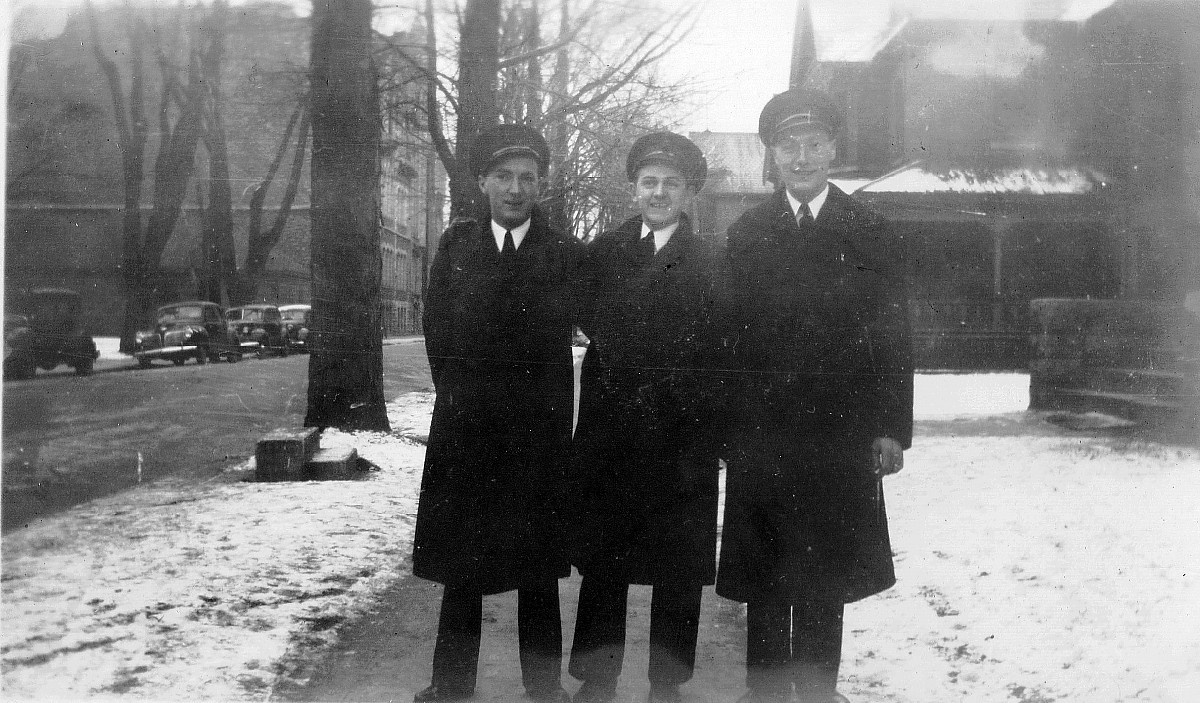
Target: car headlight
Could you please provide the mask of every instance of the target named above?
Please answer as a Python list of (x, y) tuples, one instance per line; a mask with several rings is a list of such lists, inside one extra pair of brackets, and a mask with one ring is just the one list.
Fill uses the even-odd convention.
[(154, 336), (154, 333), (150, 331), (138, 331), (135, 335), (135, 340), (137, 343), (141, 343)]

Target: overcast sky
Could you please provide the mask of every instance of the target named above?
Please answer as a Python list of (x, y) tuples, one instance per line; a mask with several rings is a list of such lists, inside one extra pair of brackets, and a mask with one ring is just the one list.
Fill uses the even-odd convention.
[[(787, 88), (792, 34), (798, 0), (708, 0), (702, 3), (698, 23), (688, 40), (663, 62), (662, 71), (667, 75), (691, 75), (704, 91), (693, 114), (682, 116), (681, 131), (755, 131), (759, 109), (771, 95)], [(893, 14), (914, 14), (918, 16), (1016, 20), (1047, 11), (1065, 19), (1084, 20), (1114, 0), (809, 0), (817, 35), (817, 54), (823, 58), (843, 58), (866, 55), (894, 23)], [(1035, 47), (1023, 45), (1021, 36), (995, 37), (991, 45), (975, 42), (944, 54), (946, 65), (966, 70), (1001, 72), (1020, 65)], [(13, 40), (28, 34), (42, 34), (60, 29), (66, 9), (82, 5), (81, 0), (0, 0), (0, 5), (11, 11)], [(411, 5), (413, 0), (379, 1), (378, 28), (386, 31), (411, 22), (411, 13), (396, 9)], [(307, 0), (289, 0), (304, 14), (311, 5)], [(659, 0), (662, 5), (683, 4), (689, 0)], [(246, 0), (233, 0), (234, 6)]]

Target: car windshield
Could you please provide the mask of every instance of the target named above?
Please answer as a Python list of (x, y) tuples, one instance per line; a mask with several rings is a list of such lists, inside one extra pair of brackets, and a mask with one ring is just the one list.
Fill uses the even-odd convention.
[(283, 319), (292, 322), (305, 322), (307, 317), (308, 311), (300, 309), (288, 310), (281, 311)]
[(245, 309), (240, 311), (240, 315), (236, 319), (245, 322), (262, 322), (264, 319), (265, 311), (261, 309)]
[(173, 307), (164, 308), (159, 311), (158, 320), (159, 324), (170, 324), (183, 321), (201, 321), (203, 317), (201, 306), (171, 306)]

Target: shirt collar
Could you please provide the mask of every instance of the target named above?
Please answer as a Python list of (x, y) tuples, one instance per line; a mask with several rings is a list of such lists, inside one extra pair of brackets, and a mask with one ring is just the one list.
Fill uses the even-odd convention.
[[(814, 220), (818, 217), (829, 192), (828, 182), (819, 194), (818, 194), (808, 202), (809, 208), (812, 213)], [(790, 192), (785, 189), (785, 193), (790, 205), (794, 220), (798, 218), (801, 205), (801, 201), (795, 198)]]
[(657, 230), (653, 230), (643, 221), (640, 237), (644, 238), (653, 232), (656, 252), (660, 250), (665, 246), (680, 224), (678, 219), (675, 222), (667, 226)]
[(502, 250), (506, 231), (511, 231), (515, 246), (518, 250), (531, 225), (531, 219), (527, 219), (523, 224), (509, 230), (492, 220), (491, 223), (491, 228), (498, 252)]

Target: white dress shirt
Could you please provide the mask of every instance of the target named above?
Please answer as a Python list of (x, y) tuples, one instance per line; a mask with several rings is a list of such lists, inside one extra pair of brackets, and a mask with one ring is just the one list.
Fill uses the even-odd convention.
[(506, 232), (511, 231), (515, 247), (519, 249), (522, 242), (531, 225), (531, 218), (517, 227), (509, 230), (494, 221), (491, 221), (491, 227), (498, 251), (503, 251), (504, 240)]
[(662, 249), (667, 243), (680, 224), (677, 219), (675, 222), (658, 230), (653, 230), (643, 221), (641, 237), (643, 239), (653, 233), (656, 253)]
[[(822, 191), (807, 203), (815, 221), (818, 216), (820, 211), (827, 197), (829, 190), (828, 184), (826, 184)], [(791, 207), (794, 219), (798, 219), (800, 210), (802, 203), (789, 192), (785, 190), (786, 195)]]

